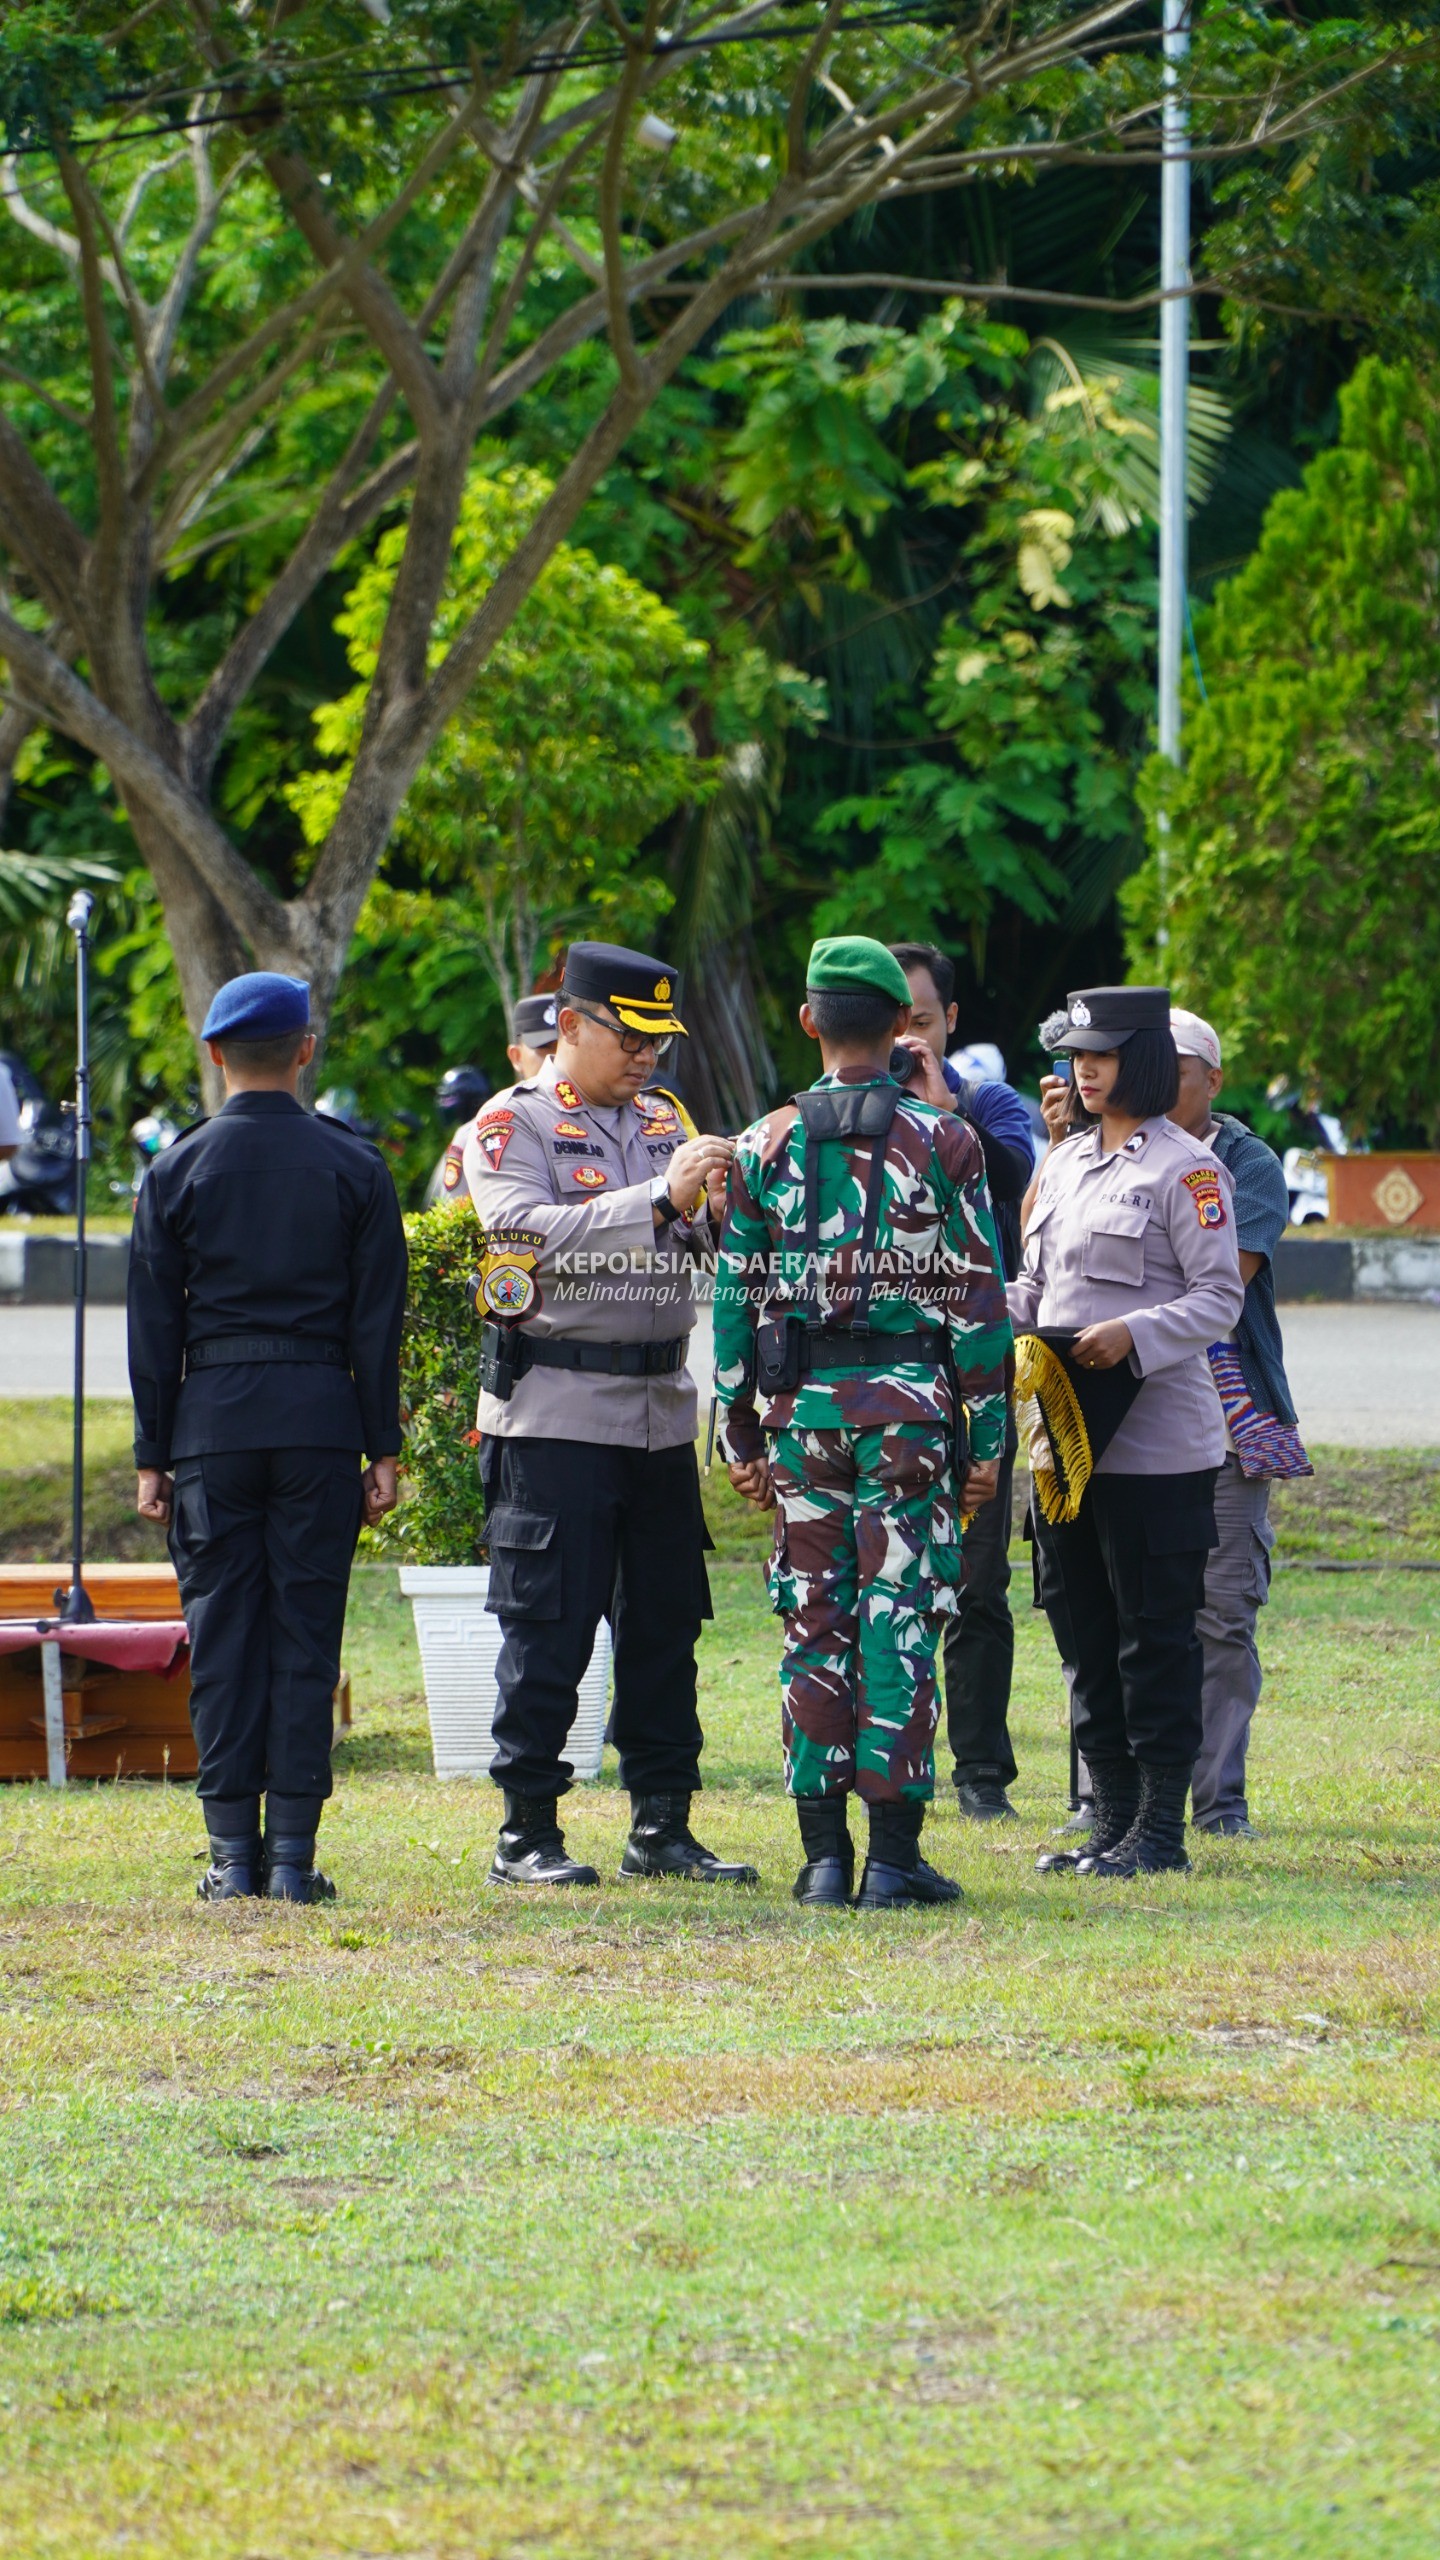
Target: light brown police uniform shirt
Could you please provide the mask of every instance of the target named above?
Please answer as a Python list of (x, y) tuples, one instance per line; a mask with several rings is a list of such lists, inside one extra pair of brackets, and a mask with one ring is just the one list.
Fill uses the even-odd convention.
[(1100, 1123), (1052, 1148), (1044, 1160), (1035, 1205), (1027, 1228), (1022, 1273), (1006, 1290), (1014, 1328), (1078, 1329), (1100, 1321), (1123, 1319), (1133, 1336), (1132, 1369), (1145, 1381), (1128, 1414), (1097, 1463), (1096, 1473), (1184, 1473), (1219, 1464), (1225, 1453), (1226, 1427), (1205, 1351), (1231, 1332), (1243, 1305), (1230, 1174), (1208, 1147), (1162, 1116), (1144, 1121), (1120, 1150), (1102, 1155)]
[[(549, 1058), (533, 1081), (522, 1081), (482, 1109), (464, 1147), (464, 1172), (489, 1253), (513, 1253), (533, 1278), (535, 1296), (520, 1321), (523, 1334), (534, 1341), (665, 1342), (691, 1333), (696, 1319), (691, 1266), (715, 1242), (707, 1215), (655, 1229), (650, 1188), (687, 1134), (673, 1103), (656, 1093), (613, 1107), (586, 1103)], [(481, 1392), (476, 1423), (483, 1436), (556, 1438), (662, 1451), (695, 1441), (698, 1391), (686, 1367), (669, 1376), (624, 1377), (537, 1367), (516, 1380), (508, 1403)]]

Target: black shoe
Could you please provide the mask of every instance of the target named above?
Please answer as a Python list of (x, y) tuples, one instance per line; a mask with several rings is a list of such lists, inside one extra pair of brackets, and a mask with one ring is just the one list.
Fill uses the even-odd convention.
[(687, 1793), (632, 1796), (632, 1828), (618, 1871), (624, 1877), (669, 1877), (708, 1883), (759, 1884), (758, 1870), (747, 1864), (720, 1860), (696, 1839), (688, 1824), (691, 1799)]
[(854, 1906), (858, 1909), (878, 1909), (913, 1905), (952, 1904), (965, 1899), (961, 1887), (932, 1868), (926, 1861), (917, 1857), (913, 1867), (896, 1867), (867, 1856)]
[(1185, 1809), (1193, 1766), (1189, 1763), (1166, 1767), (1141, 1766), (1139, 1807), (1125, 1836), (1107, 1850), (1100, 1850), (1080, 1861), (1079, 1874), (1102, 1879), (1128, 1879), (1140, 1874), (1192, 1871), (1184, 1849)]
[(1141, 1779), (1138, 1766), (1128, 1753), (1088, 1761), (1094, 1797), (1088, 1820), (1082, 1825), (1078, 1814), (1064, 1830), (1076, 1832), (1078, 1844), (1067, 1849), (1042, 1850), (1035, 1861), (1037, 1874), (1075, 1874), (1097, 1854), (1115, 1847), (1128, 1832), (1139, 1808)]
[(1018, 1820), (1018, 1816), (1001, 1781), (988, 1779), (961, 1780), (956, 1779), (956, 1794), (962, 1818), (981, 1823)]
[(856, 1909), (892, 1908), (909, 1904), (955, 1903), (964, 1898), (959, 1885), (939, 1874), (920, 1857), (918, 1845), (925, 1817), (924, 1802), (908, 1799), (897, 1802), (875, 1804), (870, 1807), (869, 1849), (855, 1902)]
[(505, 1815), (488, 1879), (491, 1883), (533, 1886), (599, 1886), (599, 1871), (569, 1858), (557, 1817), (557, 1799), (553, 1796), (539, 1800), (505, 1793)]
[(821, 1798), (796, 1798), (796, 1815), (807, 1858), (792, 1889), (794, 1900), (808, 1907), (849, 1908), (854, 1889), (854, 1853), (848, 1830), (846, 1797)]
[(1246, 1815), (1232, 1813), (1192, 1824), (1192, 1828), (1201, 1835), (1213, 1838), (1234, 1838), (1255, 1839), (1258, 1834)]
[(807, 1862), (801, 1869), (792, 1888), (793, 1900), (805, 1907), (850, 1909), (852, 1902), (854, 1879), (853, 1866), (838, 1858), (826, 1858)]
[(209, 1837), (211, 1863), (196, 1888), (198, 1898), (211, 1902), (239, 1898), (256, 1898), (263, 1894), (263, 1844), (258, 1832), (244, 1838)]
[(311, 1904), (336, 1899), (336, 1889), (332, 1881), (315, 1867), (315, 1836), (270, 1835), (265, 1844), (265, 1876), (264, 1891), (266, 1898), (303, 1904)]

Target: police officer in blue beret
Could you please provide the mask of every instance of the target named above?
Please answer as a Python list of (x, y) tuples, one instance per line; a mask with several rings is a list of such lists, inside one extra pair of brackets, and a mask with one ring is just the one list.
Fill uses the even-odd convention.
[(191, 1642), (191, 1710), (212, 1862), (198, 1891), (213, 1901), (251, 1895), (309, 1903), (334, 1894), (315, 1866), (315, 1836), (331, 1783), (332, 1708), (353, 1552), (360, 1528), (394, 1507), (399, 1448), (399, 1348), (408, 1264), (399, 1204), (384, 1158), (343, 1124), (305, 1111), (298, 1082), (315, 1051), (305, 982), (268, 971), (233, 978), (216, 995), (201, 1033), (224, 1076), (226, 1099), (220, 1114), (189, 1129), (149, 1168), (137, 1202), (129, 1270), (128, 1319), (139, 1513), (166, 1526)]

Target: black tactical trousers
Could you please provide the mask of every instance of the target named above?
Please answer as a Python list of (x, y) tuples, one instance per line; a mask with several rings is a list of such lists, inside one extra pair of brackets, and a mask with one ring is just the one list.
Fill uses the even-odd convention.
[(331, 1792), (332, 1699), (339, 1672), (349, 1575), (364, 1508), (358, 1452), (297, 1448), (271, 1452), (235, 1451), (181, 1460), (175, 1467), (170, 1552), (176, 1568), (191, 1647), (191, 1716), (199, 1754), (198, 1792), (203, 1800), (328, 1798)]
[(1057, 1525), (1035, 1516), (1039, 1590), (1062, 1660), (1074, 1667), (1073, 1722), (1078, 1749), (1087, 1760), (1126, 1753), (1154, 1768), (1194, 1763), (1201, 1746), (1203, 1650), (1195, 1619), (1204, 1598), (1207, 1555), (1215, 1542), (1213, 1495), (1215, 1468), (1174, 1475), (1093, 1475), (1076, 1521)]
[(1012, 1489), (1017, 1447), (1013, 1409), (1007, 1418), (1007, 1440), (995, 1499), (981, 1508), (963, 1533), (963, 1579), (956, 1612), (944, 1621), (944, 1673), (948, 1736), (957, 1784), (983, 1776), (1008, 1785), (1018, 1773), (1007, 1725), (1016, 1642), (1008, 1595)]
[(601, 1616), (609, 1617), (614, 1644), (614, 1702), (610, 1732), (619, 1753), (621, 1783), (635, 1793), (696, 1792), (703, 1736), (697, 1713), (695, 1649), (703, 1619), (711, 1616), (703, 1514), (693, 1445), (658, 1452), (550, 1439), (511, 1438), (486, 1442), (484, 1465), (491, 1575), (489, 1605), (500, 1617), (504, 1640), (497, 1667), (494, 1780), (512, 1793), (546, 1797), (568, 1790), (573, 1773), (562, 1756)]

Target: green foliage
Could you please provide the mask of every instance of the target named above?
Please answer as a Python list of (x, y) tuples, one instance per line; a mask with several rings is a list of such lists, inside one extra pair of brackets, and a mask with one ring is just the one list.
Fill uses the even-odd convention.
[(66, 135), (76, 117), (96, 109), (104, 96), (107, 70), (115, 69), (98, 36), (76, 26), (76, 10), (65, 0), (14, 0), (0, 23), (0, 131), (9, 149)]
[(478, 1392), (479, 1330), (465, 1294), (465, 1282), (479, 1260), (480, 1243), (470, 1202), (447, 1202), (405, 1220), (410, 1264), (401, 1358), (402, 1413), (405, 1435), (402, 1502), (374, 1534), (374, 1546), (418, 1564), (459, 1565), (481, 1561), (484, 1526), (474, 1415)]
[[(473, 697), (431, 753), (407, 800), (396, 839), (437, 887), (436, 905), (462, 912), (507, 1004), (533, 984), (538, 951), (582, 911), (594, 931), (642, 941), (671, 901), (663, 878), (636, 862), (642, 839), (683, 800), (702, 797), (712, 777), (698, 762), (678, 697), (705, 666), (707, 653), (670, 609), (626, 572), (568, 544), (560, 548), (493, 654)], [(340, 762), (287, 788), (312, 843), (322, 839), (339, 803), (358, 741), (404, 538), (399, 529), (383, 537), (337, 618), (359, 683), (315, 715), (319, 744)], [(543, 474), (494, 461), (471, 479), (430, 653), (436, 664), (550, 492)]]
[[(1436, 795), (1436, 701), (1440, 696), (1440, 630), (1436, 618), (1436, 527), (1440, 520), (1440, 427), (1433, 380), (1411, 366), (1367, 359), (1342, 397), (1340, 444), (1309, 465), (1302, 487), (1273, 501), (1255, 558), (1221, 590), (1198, 632), (1208, 700), (1188, 702), (1185, 772), (1151, 767), (1151, 804), (1170, 824), (1169, 972), (1181, 997), (1218, 1021), (1238, 1071), (1299, 1081), (1363, 1133), (1387, 1122), (1419, 1126), (1440, 1142), (1440, 901), (1440, 808)], [(1154, 858), (1127, 897), (1134, 965), (1150, 967), (1159, 908)]]
[[(817, 823), (821, 839), (843, 840), (852, 829), (880, 839), (873, 859), (849, 863), (815, 919), (819, 931), (859, 927), (947, 940), (963, 934), (980, 969), (988, 925), (1002, 900), (1037, 922), (1067, 903), (1080, 915), (1139, 846), (1130, 770), (1149, 701), (1147, 671), (1155, 585), (1141, 522), (1150, 482), (1136, 452), (1153, 446), (1153, 377), (1084, 377), (1054, 342), (1064, 367), (1030, 416), (980, 396), (962, 375), (963, 398), (940, 413), (943, 450), (913, 468), (909, 483), (926, 503), (957, 517), (967, 606), (945, 618), (921, 697), (896, 703), (896, 728), (915, 745), (875, 788), (837, 800)], [(1010, 350), (983, 348), (988, 366)]]

